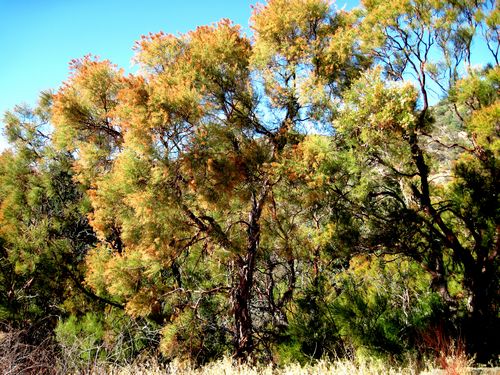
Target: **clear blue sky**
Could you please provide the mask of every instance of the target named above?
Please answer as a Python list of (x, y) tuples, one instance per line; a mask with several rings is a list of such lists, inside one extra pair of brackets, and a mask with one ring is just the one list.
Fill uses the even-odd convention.
[[(89, 53), (108, 59), (127, 70), (131, 69), (132, 46), (141, 35), (162, 30), (168, 33), (180, 33), (193, 29), (197, 26), (216, 22), (222, 18), (229, 18), (248, 29), (248, 22), (251, 12), (251, 5), (256, 0), (192, 0), (186, 1), (152, 0), (0, 0), (0, 119), (5, 111), (20, 103), (35, 104), (41, 90), (58, 87), (68, 74), (68, 64), (71, 59), (81, 57)], [(4, 145), (0, 139), (0, 149)]]

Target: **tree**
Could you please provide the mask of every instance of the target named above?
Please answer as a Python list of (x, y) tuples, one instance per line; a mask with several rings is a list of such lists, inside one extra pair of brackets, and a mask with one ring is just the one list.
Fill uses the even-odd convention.
[[(378, 44), (372, 45), (370, 51), (392, 81), (383, 79), (380, 70), (375, 70), (355, 83), (345, 98), (345, 104), (337, 125), (346, 142), (356, 149), (356, 162), (365, 166), (357, 209), (370, 219), (365, 225), (364, 237), (357, 245), (369, 251), (405, 254), (421, 264), (432, 276), (432, 285), (452, 310), (456, 310), (458, 301), (469, 301), (462, 311), (467, 317), (464, 332), (469, 348), (482, 362), (494, 355), (495, 338), (488, 334), (498, 328), (498, 289), (498, 172), (494, 151), (499, 133), (494, 124), (498, 124), (498, 93), (498, 65), (482, 73), (474, 72), (470, 66), (473, 39), (485, 12), (495, 10), (494, 5), (486, 2), (463, 3), (405, 1), (383, 2), (366, 2), (366, 16), (360, 29), (379, 36)], [(440, 135), (457, 131), (433, 116), (429, 93), (434, 89), (441, 89), (446, 96), (442, 103), (454, 111), (461, 134), (443, 139)], [(464, 294), (450, 293), (449, 286), (452, 279), (460, 280)], [(417, 90), (407, 79), (412, 76), (416, 80)]]
[[(161, 328), (160, 350), (166, 358), (190, 357), (202, 364), (232, 349), (235, 359), (317, 358), (340, 351), (345, 343), (398, 355), (419, 343), (414, 338), (441, 318), (461, 326), (470, 349), (483, 362), (496, 353), (492, 332), (498, 329), (498, 93), (499, 81), (496, 2), (484, 1), (367, 0), (354, 11), (336, 10), (325, 0), (273, 0), (255, 7), (251, 20), (252, 40), (228, 20), (176, 36), (161, 33), (145, 35), (135, 46), (139, 74), (125, 76), (113, 63), (90, 56), (71, 61), (69, 78), (54, 95), (45, 95), (43, 109), (8, 115), (6, 121), (16, 149), (1, 156), (0, 172), (2, 284), (7, 296), (16, 294), (13, 279), (23, 292), (36, 288), (44, 314), (63, 304), (76, 315), (60, 325), (56, 334), (71, 343), (72, 332), (92, 333), (94, 321), (99, 323), (98, 335), (88, 341), (91, 346), (106, 339), (101, 327), (111, 327), (114, 315), (89, 312), (72, 300), (85, 296), (121, 309), (133, 319)], [(481, 69), (472, 69), (476, 40), (485, 41), (493, 63)], [(55, 131), (48, 137), (44, 123), (50, 119)], [(7, 297), (0, 301), (10, 309), (13, 305)], [(46, 273), (54, 275), (49, 287)], [(425, 300), (410, 306), (421, 295)]]
[(13, 147), (2, 154), (0, 165), (0, 191), (1, 211), (0, 230), (2, 241), (2, 285), (5, 289), (2, 299), (2, 320), (14, 328), (31, 330), (28, 339), (36, 342), (45, 339), (57, 322), (57, 318), (80, 310), (90, 296), (90, 301), (100, 300), (82, 284), (83, 274), (82, 264), (87, 251), (95, 242), (95, 236), (86, 219), (87, 203), (83, 192), (73, 180), (72, 166), (73, 158), (69, 153), (55, 151), (51, 145), (48, 132), (48, 122), (50, 115), (51, 93), (42, 93), (39, 107), (33, 109), (19, 106), (5, 115), (6, 132)]
[[(283, 166), (303, 137), (304, 123), (326, 117), (328, 99), (337, 96), (356, 73), (364, 60), (361, 55), (348, 53), (355, 46), (344, 45), (340, 56), (327, 53), (335, 49), (335, 32), (354, 20), (345, 13), (335, 14), (324, 1), (271, 1), (267, 6), (256, 8), (253, 18), (256, 39), (254, 47), (228, 19), (180, 36), (151, 34), (136, 43), (136, 60), (142, 67), (142, 75), (123, 77), (108, 61), (100, 62), (89, 57), (73, 62), (71, 78), (55, 97), (53, 120), (58, 138), (63, 139), (77, 157), (76, 165), (82, 179), (87, 178), (93, 209), (91, 222), (101, 241), (88, 259), (89, 271), (86, 281), (100, 293), (110, 293), (124, 302), (131, 315), (146, 315), (173, 326), (184, 321), (208, 320), (200, 311), (204, 304), (222, 298), (233, 314), (229, 325), (227, 311), (209, 311), (219, 317), (210, 321), (232, 334), (235, 357), (242, 358), (251, 355), (256, 346), (255, 339), (265, 332), (264, 315), (287, 321), (283, 310), (293, 294), (295, 276), (294, 263), (300, 242), (292, 242), (297, 224), (287, 215), (306, 215), (301, 209), (283, 203), (288, 199), (282, 189), (298, 189), (302, 184), (288, 183)], [(308, 79), (322, 84), (327, 93), (320, 100), (308, 91)], [(172, 339), (179, 330), (166, 329), (164, 339)], [(282, 231), (282, 241), (275, 239), (273, 233), (280, 226)], [(280, 285), (287, 285), (284, 294), (279, 293)], [(257, 269), (267, 277), (256, 276)]]

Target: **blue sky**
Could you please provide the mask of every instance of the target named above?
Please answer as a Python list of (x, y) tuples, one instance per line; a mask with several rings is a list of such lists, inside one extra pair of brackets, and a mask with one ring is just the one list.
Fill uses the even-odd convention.
[(221, 0), (210, 1), (196, 0), (183, 3), (164, 0), (122, 0), (118, 1), (92, 0), (0, 0), (0, 12), (2, 19), (0, 26), (0, 42), (2, 58), (0, 58), (0, 113), (20, 102), (34, 103), (40, 90), (57, 87), (67, 77), (69, 60), (91, 53), (107, 59), (127, 70), (131, 67), (130, 61), (133, 55), (132, 46), (141, 35), (162, 30), (169, 33), (185, 32), (199, 25), (213, 23), (224, 17), (230, 18), (236, 23), (247, 25), (251, 12), (252, 0), (225, 1)]
[[(0, 55), (0, 113), (2, 118), (4, 112), (19, 103), (36, 104), (39, 92), (46, 89), (56, 88), (67, 78), (69, 61), (74, 58), (78, 58), (90, 53), (107, 59), (130, 72), (133, 44), (141, 35), (162, 30), (168, 33), (180, 33), (193, 29), (197, 26), (216, 22), (222, 18), (229, 18), (248, 29), (248, 21), (251, 14), (251, 6), (256, 0), (191, 0), (186, 2), (162, 0), (0, 0)], [(6, 146), (0, 138), (0, 149)]]

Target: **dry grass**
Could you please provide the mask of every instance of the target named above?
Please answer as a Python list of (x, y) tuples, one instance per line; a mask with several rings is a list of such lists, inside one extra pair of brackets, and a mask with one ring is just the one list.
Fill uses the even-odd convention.
[(26, 343), (23, 339), (24, 331), (8, 331), (6, 332), (0, 332), (0, 374), (5, 375), (17, 375), (21, 374), (25, 375), (46, 374), (57, 374), (55, 348), (52, 342), (48, 339), (37, 345), (33, 345)]
[(274, 368), (270, 365), (266, 366), (254, 366), (243, 364), (237, 365), (228, 357), (199, 368), (195, 368), (186, 363), (175, 361), (167, 365), (161, 365), (153, 361), (145, 363), (126, 366), (115, 366), (94, 368), (91, 374), (132, 375), (162, 375), (166, 374), (179, 375), (210, 375), (214, 374), (233, 375), (321, 375), (329, 374), (338, 375), (466, 375), (500, 375), (500, 369), (471, 369), (471, 359), (464, 357), (448, 357), (446, 368), (439, 368), (430, 361), (422, 367), (410, 361), (405, 367), (394, 367), (380, 360), (356, 360), (319, 361), (313, 365), (302, 366), (298, 364), (290, 364), (283, 368)]
[[(270, 365), (266, 366), (254, 366), (242, 364), (236, 365), (229, 357), (225, 359), (209, 364), (201, 368), (194, 368), (188, 364), (174, 361), (173, 363), (164, 366), (151, 362), (123, 367), (111, 367), (95, 369), (93, 374), (131, 375), (158, 375), (162, 374), (183, 375), (210, 375), (214, 374), (235, 375), (300, 375), (304, 374), (313, 375), (331, 374), (346, 375), (377, 375), (384, 374), (391, 375), (402, 374), (415, 375), (420, 373), (415, 366), (409, 365), (405, 368), (388, 366), (381, 361), (369, 360), (371, 361), (359, 361), (355, 362), (346, 360), (330, 361), (321, 361), (313, 365), (302, 366), (298, 364), (290, 364), (283, 368), (274, 368)], [(429, 375), (433, 372), (427, 372)]]
[(377, 375), (381, 374), (394, 375), (452, 375), (483, 374), (500, 375), (500, 371), (493, 369), (471, 370), (472, 360), (466, 356), (458, 345), (447, 350), (446, 354), (436, 357), (434, 361), (428, 361), (424, 364), (409, 360), (404, 367), (399, 367), (380, 360), (358, 358), (354, 360), (340, 359), (333, 361), (324, 360), (313, 364), (302, 366), (298, 364), (290, 364), (282, 368), (277, 368), (270, 365), (259, 365), (237, 364), (230, 358), (225, 358), (200, 368), (195, 367), (186, 362), (174, 361), (166, 365), (158, 363), (154, 358), (149, 357), (141, 363), (123, 366), (113, 363), (106, 363), (100, 362), (96, 359), (79, 365), (70, 358), (62, 359), (59, 355), (54, 344), (48, 341), (36, 346), (23, 343), (22, 332), (9, 331), (11, 332), (0, 332), (0, 374), (42, 374), (135, 375), (161, 375), (165, 374), (180, 375), (210, 375), (214, 374), (235, 375), (297, 375), (301, 374), (314, 375), (332, 374), (345, 375)]

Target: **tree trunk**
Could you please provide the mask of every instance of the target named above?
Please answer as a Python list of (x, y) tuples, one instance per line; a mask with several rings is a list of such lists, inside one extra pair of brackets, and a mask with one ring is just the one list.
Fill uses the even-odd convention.
[(236, 285), (233, 290), (233, 310), (235, 322), (235, 347), (234, 358), (246, 360), (252, 355), (254, 349), (253, 334), (253, 327), (250, 308), (250, 303), (253, 284), (253, 279), (255, 264), (255, 258), (259, 246), (260, 234), (260, 227), (259, 220), (262, 212), (262, 208), (267, 195), (268, 187), (266, 182), (262, 188), (258, 197), (252, 194), (252, 208), (250, 212), (247, 231), (247, 245), (245, 257), (238, 257), (237, 265), (238, 267), (238, 279)]
[(251, 356), (254, 348), (252, 332), (253, 328), (250, 310), (251, 291), (253, 284), (253, 271), (255, 260), (255, 255), (257, 247), (250, 248), (245, 259), (238, 262), (238, 283), (233, 292), (233, 304), (236, 334), (235, 337), (235, 350), (234, 357), (238, 359), (245, 359)]
[(469, 317), (466, 322), (465, 333), (466, 344), (470, 353), (474, 353), (476, 357), (476, 361), (480, 363), (485, 363), (494, 358), (497, 353), (500, 346), (500, 339), (497, 334), (500, 330), (500, 322), (498, 318), (498, 306), (492, 301), (498, 301), (498, 283), (494, 276), (494, 272), (489, 266), (481, 269), (477, 269), (475, 273), (472, 277), (467, 277), (465, 282), (468, 287), (470, 295), (469, 303), (470, 313)]
[(450, 296), (448, 288), (448, 282), (446, 274), (446, 270), (444, 264), (442, 253), (439, 248), (437, 249), (433, 249), (433, 253), (431, 255), (430, 264), (426, 267), (432, 278), (431, 283), (431, 289), (440, 295), (443, 301), (446, 301), (447, 307), (452, 306), (456, 306), (457, 302)]

